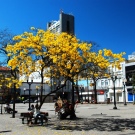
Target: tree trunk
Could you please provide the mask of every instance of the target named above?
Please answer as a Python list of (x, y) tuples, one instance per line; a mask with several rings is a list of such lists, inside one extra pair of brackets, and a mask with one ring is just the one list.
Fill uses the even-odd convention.
[(15, 106), (16, 94), (16, 84), (14, 82), (14, 87), (13, 100), (13, 107), (12, 118), (15, 118)]
[(72, 103), (74, 106), (74, 81), (72, 79)]
[(43, 70), (41, 70), (41, 86), (40, 99), (40, 105), (41, 107), (43, 96), (43, 83), (44, 79), (43, 74)]
[(96, 105), (97, 103), (97, 95), (96, 84), (96, 80), (94, 83), (94, 99)]

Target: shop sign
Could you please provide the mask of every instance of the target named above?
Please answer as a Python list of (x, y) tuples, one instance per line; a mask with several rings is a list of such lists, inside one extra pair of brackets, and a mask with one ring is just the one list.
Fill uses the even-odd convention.
[(104, 91), (100, 90), (99, 91), (98, 89), (97, 94), (103, 95), (104, 93)]

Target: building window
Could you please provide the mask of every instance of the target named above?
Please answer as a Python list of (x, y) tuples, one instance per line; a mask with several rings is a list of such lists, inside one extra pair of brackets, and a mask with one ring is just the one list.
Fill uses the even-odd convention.
[(108, 86), (108, 80), (105, 80), (105, 86)]
[(104, 86), (104, 82), (105, 81), (101, 80), (101, 86)]
[(108, 80), (101, 80), (101, 87), (107, 87), (108, 85)]
[(67, 33), (70, 33), (70, 23), (71, 22), (67, 21)]
[(56, 27), (56, 32), (58, 32), (59, 34), (60, 30), (60, 25), (59, 25), (57, 26)]

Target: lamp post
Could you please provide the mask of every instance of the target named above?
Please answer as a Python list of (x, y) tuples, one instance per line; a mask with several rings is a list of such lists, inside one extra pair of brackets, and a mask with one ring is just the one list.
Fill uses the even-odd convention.
[[(24, 90), (24, 97), (25, 95), (26, 88), (22, 89)], [(25, 96), (24, 99), (22, 100), (25, 100)], [(25, 105), (25, 102), (24, 103)]]
[(26, 88), (22, 89), (24, 90), (24, 96), (25, 94)]
[(39, 93), (38, 92), (39, 88), (40, 87), (36, 86), (36, 90), (37, 90), (36, 94), (37, 98), (37, 105), (38, 103), (39, 97)]
[(2, 106), (3, 108), (2, 100), (2, 96), (0, 97), (1, 105), (1, 115), (2, 113)]
[[(1, 114), (3, 114), (2, 110), (3, 106), (3, 94), (0, 96), (1, 108)], [(5, 80), (5, 71), (3, 71), (1, 72), (2, 78), (1, 79)], [(5, 94), (5, 90), (2, 90), (5, 88), (2, 88), (6, 86), (3, 86), (3, 83), (1, 89), (2, 93), (4, 92)]]
[(30, 107), (30, 101), (31, 89), (31, 85), (33, 82), (33, 78), (31, 78), (31, 82), (30, 83), (28, 79), (27, 78), (27, 83), (29, 86), (29, 106), (28, 110), (32, 109)]
[(127, 80), (125, 79), (123, 79), (123, 83), (124, 89), (123, 94), (124, 92), (124, 105), (128, 105), (126, 103), (126, 97), (125, 88)]
[(82, 91), (82, 87), (84, 86), (80, 85), (81, 95), (81, 102), (83, 105), (83, 100)]
[[(62, 89), (62, 99), (64, 99), (64, 95), (63, 86)], [(64, 85), (64, 81), (61, 81), (61, 85)]]
[(64, 96), (64, 92), (63, 90), (62, 96), (63, 100), (65, 97)]
[(88, 104), (89, 102), (89, 92), (88, 81), (88, 75), (87, 77), (87, 84), (88, 96)]
[(117, 79), (117, 74), (113, 75), (115, 74), (111, 74), (111, 78), (113, 83), (114, 95), (114, 105), (113, 109), (117, 109), (116, 104), (115, 89), (115, 82)]

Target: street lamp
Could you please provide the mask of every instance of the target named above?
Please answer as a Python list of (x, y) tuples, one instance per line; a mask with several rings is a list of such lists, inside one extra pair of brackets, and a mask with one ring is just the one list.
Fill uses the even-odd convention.
[(27, 83), (29, 86), (29, 106), (28, 110), (31, 110), (30, 104), (30, 100), (31, 90), (31, 84), (33, 83), (33, 79), (32, 77), (30, 83), (27, 77)]
[(2, 100), (2, 96), (0, 97), (1, 105), (1, 115), (2, 113), (2, 106), (3, 108)]
[(123, 79), (123, 83), (124, 89), (123, 94), (124, 92), (124, 105), (128, 105), (126, 103), (126, 99), (125, 88), (127, 80), (125, 79)]
[(89, 102), (89, 92), (88, 81), (88, 76), (87, 78), (87, 85), (88, 97), (88, 104)]
[(83, 105), (83, 101), (82, 90), (83, 86), (81, 85), (80, 84), (81, 96), (81, 102)]
[(115, 82), (118, 78), (117, 79), (117, 74), (111, 74), (111, 78), (113, 83), (114, 95), (114, 105), (113, 109), (117, 109), (116, 104), (116, 98), (115, 95), (116, 97), (115, 92)]
[[(3, 104), (3, 91), (5, 94), (5, 90), (2, 90), (5, 88), (2, 88), (6, 86), (3, 86), (3, 83), (1, 88), (2, 94), (1, 92), (2, 95), (0, 96), (1, 108), (1, 114), (4, 114), (2, 112)], [(1, 79), (5, 80), (5, 73), (4, 72), (6, 71), (2, 71), (1, 76), (2, 74), (2, 78)]]
[(36, 90), (37, 90), (36, 94), (37, 98), (37, 105), (38, 103), (39, 97), (39, 93), (38, 92), (39, 88), (40, 87), (36, 86)]
[[(63, 86), (62, 89), (62, 99), (64, 99), (64, 95)], [(64, 81), (61, 81), (61, 85), (64, 85)]]
[(64, 100), (64, 92), (63, 90), (62, 97)]
[(39, 97), (39, 93), (36, 93), (37, 99), (37, 103), (38, 105)]
[(25, 94), (26, 88), (22, 89), (24, 90), (24, 96)]

